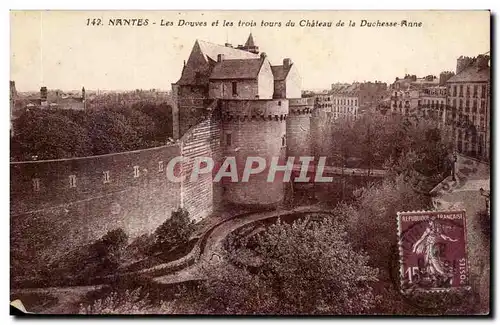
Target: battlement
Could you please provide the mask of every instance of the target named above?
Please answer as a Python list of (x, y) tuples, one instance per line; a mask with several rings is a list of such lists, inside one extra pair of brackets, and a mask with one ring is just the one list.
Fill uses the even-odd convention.
[(238, 119), (243, 120), (247, 119), (250, 120), (256, 119), (257, 120), (282, 120), (286, 118), (289, 112), (289, 102), (285, 99), (277, 99), (273, 100), (227, 100), (221, 101), (221, 115), (224, 120)]
[(296, 98), (292, 99), (289, 99), (289, 113), (290, 115), (295, 114), (310, 114), (314, 108), (314, 98)]

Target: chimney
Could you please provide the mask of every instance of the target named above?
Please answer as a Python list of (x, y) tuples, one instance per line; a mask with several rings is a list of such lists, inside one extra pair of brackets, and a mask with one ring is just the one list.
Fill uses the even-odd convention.
[(218, 54), (217, 57), (217, 62), (222, 62), (224, 59), (224, 54)]
[(228, 47), (232, 48), (232, 44), (230, 43), (225, 43), (225, 47)]
[(283, 66), (285, 69), (289, 69), (292, 64), (292, 62), (290, 58), (287, 58), (283, 59)]
[(40, 88), (40, 97), (42, 101), (46, 101), (47, 99), (47, 87), (44, 86)]
[(449, 78), (450, 79), (453, 75), (454, 77), (455, 73), (450, 71), (445, 71), (440, 73), (439, 81), (439, 85), (443, 86), (444, 85), (445, 85)]
[(476, 61), (477, 69), (478, 71), (483, 69), (487, 69), (489, 66), (489, 56), (485, 55), (478, 55), (477, 58), (477, 63)]
[(469, 57), (460, 56), (457, 60), (456, 73), (457, 75), (468, 67), (473, 63), (473, 59)]

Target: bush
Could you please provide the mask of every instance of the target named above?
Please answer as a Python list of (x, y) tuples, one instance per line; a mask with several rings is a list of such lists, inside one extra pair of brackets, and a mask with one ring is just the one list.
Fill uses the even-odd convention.
[(180, 208), (176, 211), (173, 211), (170, 218), (168, 219), (155, 230), (154, 235), (155, 240), (152, 248), (151, 249), (151, 253), (167, 252), (171, 251), (180, 245), (185, 244), (189, 241), (190, 237), (194, 230), (194, 223), (189, 218), (189, 212), (184, 209)]
[[(238, 314), (355, 314), (368, 312), (378, 299), (373, 293), (372, 285), (377, 282), (378, 270), (367, 265), (368, 257), (364, 252), (355, 250), (347, 241), (346, 233), (343, 225), (332, 219), (317, 221), (307, 218), (290, 224), (279, 222), (271, 226), (265, 231), (256, 235), (258, 244), (254, 251), (262, 262), (259, 268), (254, 270), (236, 267), (224, 262), (207, 269), (208, 279), (204, 287), (207, 293), (206, 310), (211, 313)], [(238, 254), (238, 250), (227, 254)]]
[(127, 291), (122, 294), (115, 292), (113, 292), (104, 298), (98, 299), (87, 305), (81, 304), (80, 307), (79, 314), (96, 314), (100, 315), (105, 314), (170, 314), (174, 313), (173, 302), (162, 302), (154, 304), (150, 301), (148, 295), (141, 295), (141, 289), (137, 289), (132, 291)]
[(45, 275), (49, 279), (56, 279), (60, 280), (69, 277), (73, 277), (85, 279), (92, 277), (110, 274), (116, 271), (119, 265), (121, 258), (121, 254), (127, 245), (128, 237), (123, 229), (119, 228), (107, 232), (104, 236), (97, 240), (93, 243), (76, 249), (63, 256), (50, 265)]

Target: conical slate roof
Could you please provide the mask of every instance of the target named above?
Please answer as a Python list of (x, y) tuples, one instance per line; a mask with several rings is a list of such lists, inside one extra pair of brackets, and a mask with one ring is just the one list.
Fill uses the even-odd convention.
[(255, 47), (255, 46), (254, 42), (253, 37), (251, 32), (245, 44), (245, 47)]

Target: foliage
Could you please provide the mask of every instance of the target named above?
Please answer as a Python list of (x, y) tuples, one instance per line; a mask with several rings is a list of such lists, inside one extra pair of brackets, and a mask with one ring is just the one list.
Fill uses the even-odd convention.
[(117, 292), (111, 292), (108, 296), (96, 300), (90, 304), (80, 304), (79, 314), (97, 314), (101, 315), (106, 314), (170, 314), (174, 313), (173, 302), (167, 302), (151, 303), (147, 294), (142, 294), (140, 289), (136, 289), (131, 291), (127, 290), (123, 295)]
[(390, 258), (390, 248), (397, 244), (397, 225), (396, 220), (397, 212), (404, 211), (423, 210), (430, 206), (430, 197), (415, 192), (411, 185), (405, 181), (404, 176), (401, 175), (394, 178), (386, 178), (379, 184), (372, 184), (357, 191), (357, 199), (355, 203), (355, 208), (356, 212), (352, 214), (348, 221), (348, 228), (351, 239), (356, 247), (366, 250), (372, 256), (374, 264), (385, 268)]
[(189, 241), (190, 237), (194, 230), (194, 223), (189, 218), (189, 212), (183, 208), (179, 208), (178, 210), (172, 212), (171, 217), (161, 224), (154, 232), (154, 243), (152, 249), (152, 253), (161, 252), (167, 252), (176, 248), (177, 246), (185, 244)]
[(21, 160), (44, 159), (53, 159), (67, 157), (85, 156), (91, 154), (91, 148), (87, 130), (81, 125), (79, 125), (66, 116), (58, 114), (52, 111), (38, 110), (31, 110), (26, 112), (14, 121), (16, 134), (11, 140), (11, 155), (15, 158)]
[(19, 117), (13, 121), (15, 133), (11, 141), (11, 157), (15, 160), (23, 160), (42, 159), (51, 159), (66, 158), (105, 154), (146, 148), (163, 145), (172, 134), (172, 126), (171, 107), (165, 103), (156, 104), (144, 103), (138, 103), (131, 107), (115, 104), (109, 105), (100, 109), (81, 111), (57, 109), (42, 109), (34, 108), (26, 109)]
[[(207, 310), (212, 313), (245, 314), (355, 314), (367, 312), (373, 307), (376, 300), (370, 285), (377, 281), (377, 270), (367, 265), (369, 259), (365, 253), (353, 249), (352, 245), (347, 242), (345, 229), (341, 224), (333, 220), (312, 221), (307, 219), (289, 224), (279, 222), (271, 226), (264, 232), (258, 235), (256, 253), (260, 256), (262, 263), (258, 270), (249, 270), (222, 263), (208, 271), (208, 279), (205, 285), (207, 294)], [(238, 254), (234, 251), (229, 254)]]
[(76, 249), (69, 252), (49, 265), (46, 277), (50, 278), (54, 276), (67, 277), (72, 277), (76, 276), (86, 278), (109, 274), (115, 272), (119, 265), (121, 259), (121, 255), (124, 249), (127, 245), (128, 237), (123, 229), (119, 228), (107, 232), (104, 236), (97, 240), (93, 243)]
[(413, 151), (417, 158), (409, 167), (426, 176), (439, 174), (448, 169), (449, 165), (446, 158), (451, 149), (451, 138), (448, 131), (440, 128), (436, 121), (397, 116), (385, 117), (378, 114), (367, 114), (354, 121), (348, 120), (337, 123), (333, 131), (333, 151), (338, 163), (346, 164), (348, 158), (357, 157), (361, 160), (365, 168), (381, 168), (389, 157), (391, 166), (397, 162), (409, 152)]

